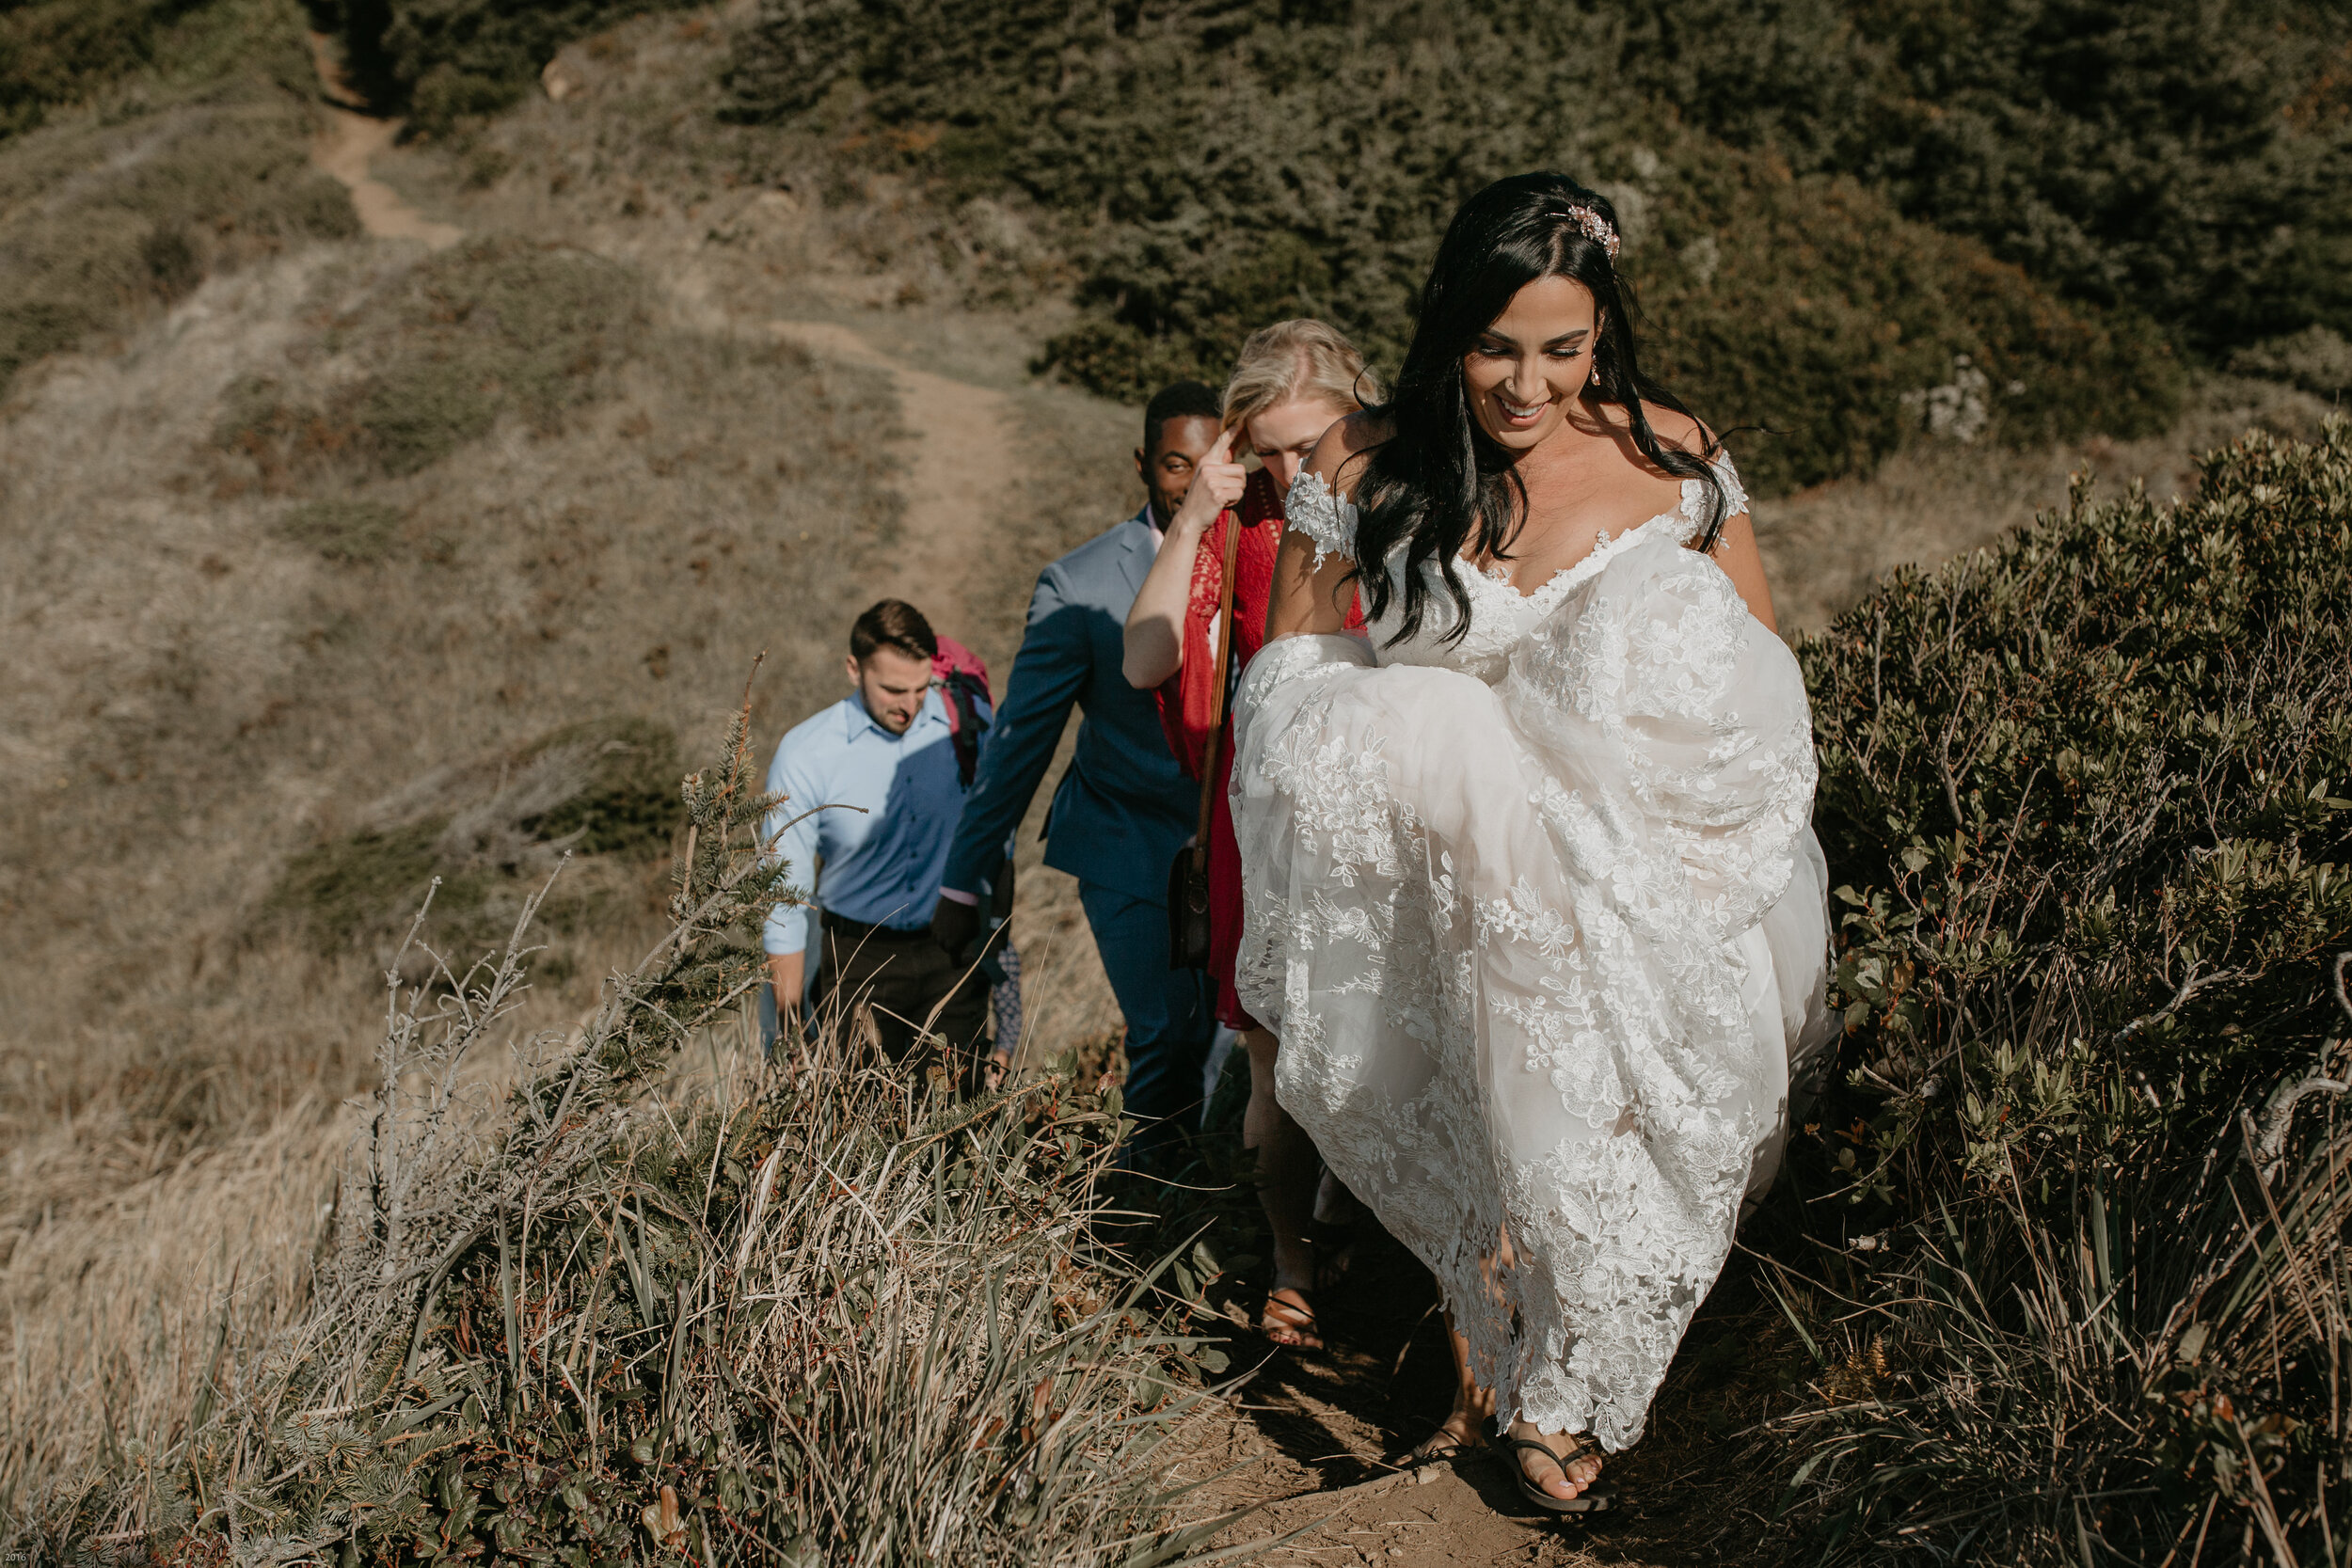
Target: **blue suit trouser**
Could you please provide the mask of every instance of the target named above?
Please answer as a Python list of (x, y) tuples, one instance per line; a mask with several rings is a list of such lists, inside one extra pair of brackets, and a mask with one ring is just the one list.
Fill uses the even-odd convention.
[(1140, 1138), (1150, 1144), (1180, 1129), (1198, 1129), (1203, 1066), (1215, 1032), (1214, 997), (1207, 974), (1198, 970), (1170, 970), (1168, 917), (1164, 906), (1081, 879), (1079, 895), (1104, 967), (1126, 1023), (1127, 1070), (1122, 1091), (1124, 1110), (1144, 1123)]

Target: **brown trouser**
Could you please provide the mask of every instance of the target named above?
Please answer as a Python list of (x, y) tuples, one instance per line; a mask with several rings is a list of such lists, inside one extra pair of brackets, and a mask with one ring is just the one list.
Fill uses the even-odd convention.
[[(987, 1053), (988, 982), (982, 974), (955, 964), (932, 939), (928, 927), (907, 932), (865, 925), (827, 911), (822, 916), (825, 936), (815, 1006), (821, 1009), (838, 1000), (845, 1018), (852, 1017), (860, 1006), (868, 1007), (882, 1049), (892, 1061), (904, 1064), (922, 1047), (922, 1028), (937, 1007), (930, 1033), (944, 1039), (960, 1092), (971, 1095), (983, 1085)], [(928, 1055), (914, 1058), (928, 1066)]]

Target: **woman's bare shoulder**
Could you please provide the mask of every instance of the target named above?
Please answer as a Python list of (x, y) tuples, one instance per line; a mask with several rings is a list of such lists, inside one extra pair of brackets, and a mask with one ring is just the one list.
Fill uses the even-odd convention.
[(1308, 470), (1317, 475), (1334, 495), (1351, 498), (1363, 471), (1365, 454), (1392, 437), (1394, 425), (1383, 416), (1365, 410), (1343, 417), (1326, 431), (1309, 460)]
[(1654, 434), (1662, 445), (1677, 449), (1703, 460), (1711, 459), (1720, 445), (1713, 432), (1702, 421), (1688, 413), (1645, 403), (1644, 412)]

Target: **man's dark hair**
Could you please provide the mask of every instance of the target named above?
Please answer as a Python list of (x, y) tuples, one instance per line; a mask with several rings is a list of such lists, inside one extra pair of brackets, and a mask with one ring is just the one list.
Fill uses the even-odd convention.
[(1143, 447), (1147, 455), (1156, 451), (1165, 426), (1170, 420), (1200, 417), (1221, 421), (1222, 410), (1217, 393), (1202, 383), (1188, 380), (1173, 383), (1162, 388), (1150, 400), (1145, 412)]
[(850, 653), (863, 664), (878, 648), (887, 646), (908, 656), (928, 661), (937, 657), (937, 638), (926, 618), (914, 606), (898, 599), (882, 599), (863, 612), (853, 624), (850, 634)]

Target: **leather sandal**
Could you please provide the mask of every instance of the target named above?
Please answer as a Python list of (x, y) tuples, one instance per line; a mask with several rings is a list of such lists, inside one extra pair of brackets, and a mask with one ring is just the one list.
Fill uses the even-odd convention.
[(1577, 1447), (1565, 1455), (1555, 1452), (1548, 1443), (1520, 1437), (1506, 1437), (1502, 1440), (1516, 1481), (1524, 1498), (1542, 1509), (1556, 1514), (1586, 1514), (1606, 1512), (1616, 1506), (1615, 1488), (1602, 1485), (1597, 1477), (1574, 1497), (1563, 1499), (1552, 1495), (1530, 1474), (1518, 1458), (1519, 1450), (1534, 1450), (1545, 1456), (1565, 1478), (1569, 1465), (1584, 1455), (1592, 1445), (1580, 1436)]
[(1272, 1344), (1296, 1352), (1320, 1352), (1326, 1348), (1320, 1334), (1319, 1320), (1308, 1291), (1293, 1286), (1268, 1291), (1260, 1314), (1258, 1331)]
[(1484, 1446), (1484, 1438), (1474, 1433), (1467, 1438), (1457, 1436), (1442, 1427), (1407, 1451), (1399, 1463), (1402, 1468), (1417, 1468), (1424, 1465), (1456, 1459)]

